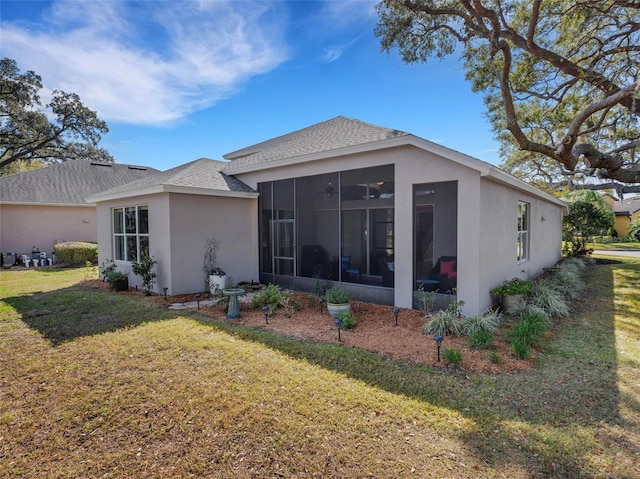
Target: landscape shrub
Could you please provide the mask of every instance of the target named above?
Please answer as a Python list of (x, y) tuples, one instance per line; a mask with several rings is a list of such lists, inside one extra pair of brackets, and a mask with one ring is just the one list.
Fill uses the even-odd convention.
[(562, 292), (555, 288), (551, 280), (545, 279), (534, 283), (534, 289), (531, 296), (528, 301), (531, 305), (536, 306), (544, 310), (549, 317), (567, 317), (569, 314), (569, 306)]
[(283, 308), (283, 314), (287, 317), (291, 317), (295, 312), (300, 310), (302, 307), (301, 303), (296, 295), (290, 290), (280, 290), (278, 297), (278, 306)]
[(511, 328), (507, 333), (506, 337), (513, 348), (518, 345), (526, 345), (527, 347), (531, 347), (539, 341), (548, 327), (548, 318), (544, 315), (533, 311), (529, 311), (524, 314), (521, 320), (513, 324)]
[(265, 305), (269, 306), (269, 312), (274, 313), (276, 309), (280, 306), (280, 301), (281, 297), (280, 292), (280, 288), (276, 285), (270, 283), (252, 298), (252, 305), (255, 307), (261, 307)]
[(337, 319), (341, 321), (341, 329), (346, 330), (351, 329), (355, 327), (356, 321), (355, 315), (350, 312), (351, 311), (343, 310), (338, 313)]
[(496, 364), (500, 364), (502, 362), (502, 358), (500, 354), (494, 351), (491, 351), (489, 354), (489, 359), (492, 363)]
[(496, 310), (487, 310), (481, 314), (465, 317), (463, 321), (463, 333), (469, 336), (477, 332), (483, 331), (489, 333), (489, 335), (494, 335), (497, 331), (500, 325), (501, 319), (500, 313)]
[(570, 299), (577, 299), (582, 291), (583, 285), (579, 271), (576, 267), (569, 263), (565, 265), (561, 265), (556, 273), (551, 277), (551, 283), (555, 289), (562, 293), (565, 296)]
[(444, 357), (448, 364), (456, 366), (461, 364), (463, 360), (462, 352), (456, 348), (444, 348)]
[(54, 252), (56, 256), (56, 260), (68, 266), (72, 266), (85, 265), (87, 261), (92, 263), (98, 260), (98, 249), (97, 244), (77, 241), (71, 241), (56, 244), (54, 247)]
[(423, 334), (436, 335), (434, 334), (447, 335), (460, 335), (463, 329), (463, 322), (460, 318), (457, 313), (449, 309), (443, 310), (437, 312), (423, 324), (423, 329), (422, 327)]
[(494, 335), (485, 330), (479, 329), (481, 330), (476, 330), (470, 334), (468, 338), (470, 346), (475, 349), (488, 349), (491, 347), (493, 340)]
[(517, 358), (522, 359), (527, 359), (530, 355), (530, 349), (529, 345), (521, 343), (515, 343), (511, 345), (512, 351)]

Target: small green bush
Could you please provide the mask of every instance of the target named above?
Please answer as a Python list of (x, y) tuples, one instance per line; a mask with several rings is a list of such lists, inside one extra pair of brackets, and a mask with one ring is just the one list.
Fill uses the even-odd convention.
[(491, 294), (496, 296), (500, 296), (522, 294), (526, 295), (531, 293), (533, 289), (533, 283), (529, 281), (521, 279), (516, 277), (510, 280), (504, 282), (504, 284), (491, 290)]
[(500, 364), (502, 362), (502, 358), (500, 354), (494, 351), (491, 351), (489, 354), (489, 359), (492, 363), (496, 364)]
[(507, 333), (507, 338), (513, 348), (516, 345), (525, 345), (529, 347), (537, 343), (540, 339), (548, 326), (548, 320), (546, 316), (533, 312), (528, 312), (523, 316), (521, 320), (513, 324), (511, 328)]
[(422, 327), (423, 334), (432, 335), (436, 334), (447, 335), (460, 335), (463, 329), (463, 322), (455, 312), (447, 309), (439, 311), (426, 321)]
[(455, 348), (444, 348), (444, 357), (447, 363), (455, 366), (461, 364), (463, 360), (462, 353), (459, 349)]
[(278, 306), (282, 307), (285, 317), (292, 317), (295, 311), (299, 311), (302, 307), (298, 297), (290, 290), (283, 290), (279, 292), (278, 302)]
[(84, 265), (88, 261), (92, 263), (96, 261), (98, 257), (98, 249), (97, 244), (93, 243), (74, 241), (70, 242), (57, 243), (54, 247), (54, 252), (56, 256), (56, 260), (68, 266), (73, 266)]
[(520, 343), (515, 343), (511, 345), (512, 351), (517, 358), (521, 359), (527, 359), (530, 355), (530, 346), (526, 344)]
[(481, 330), (476, 330), (470, 334), (468, 338), (470, 346), (475, 349), (488, 349), (491, 347), (493, 340), (493, 334), (485, 330), (479, 329)]
[(276, 285), (270, 283), (257, 294), (253, 297), (252, 302), (253, 307), (261, 307), (267, 305), (271, 314), (280, 306), (281, 295), (280, 288)]
[(343, 310), (338, 313), (337, 319), (341, 321), (341, 328), (344, 330), (352, 329), (356, 323), (356, 319), (354, 315), (349, 311)]

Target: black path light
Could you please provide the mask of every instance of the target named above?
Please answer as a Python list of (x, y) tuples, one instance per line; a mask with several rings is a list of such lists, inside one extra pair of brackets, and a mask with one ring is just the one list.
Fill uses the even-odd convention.
[(324, 313), (323, 312), (323, 308), (325, 301), (326, 300), (322, 297), (320, 297), (319, 300), (319, 304), (320, 314)]
[(197, 303), (197, 308), (199, 311), (200, 307), (200, 303), (201, 293), (196, 293), (195, 296)]
[(168, 287), (163, 287), (164, 297), (165, 301), (167, 299), (167, 295)]
[(395, 326), (398, 326), (398, 315), (400, 311), (398, 307), (394, 307), (393, 309), (393, 313), (395, 317)]
[(265, 304), (262, 308), (263, 314), (264, 312), (265, 319), (265, 323), (268, 324), (268, 323), (269, 306)]
[(437, 350), (437, 361), (440, 362), (440, 350), (442, 342), (444, 338), (440, 334), (436, 334), (434, 337), (435, 342), (436, 340)]
[(334, 320), (337, 327), (338, 333), (338, 338), (339, 342), (343, 341), (341, 339), (342, 319), (337, 318), (339, 319)]

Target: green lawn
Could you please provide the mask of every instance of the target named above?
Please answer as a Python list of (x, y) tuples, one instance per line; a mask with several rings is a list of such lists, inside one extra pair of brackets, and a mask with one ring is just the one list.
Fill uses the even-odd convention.
[(640, 242), (613, 242), (611, 243), (592, 243), (588, 244), (588, 248), (596, 250), (640, 250)]
[(35, 271), (0, 271), (0, 477), (59, 478), (313, 477), (318, 478), (478, 477), (515, 478), (637, 478), (640, 465), (640, 263), (626, 259), (622, 264), (591, 267), (587, 289), (568, 320), (557, 321), (535, 368), (523, 373), (488, 375), (428, 367), (387, 359), (367, 352), (334, 345), (309, 343), (190, 314), (169, 312), (152, 303), (122, 295), (91, 290), (78, 283), (89, 275), (85, 269), (47, 272)]

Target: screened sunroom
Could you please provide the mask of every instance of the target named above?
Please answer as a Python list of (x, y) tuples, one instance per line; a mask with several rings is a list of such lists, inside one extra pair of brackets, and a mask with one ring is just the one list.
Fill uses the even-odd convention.
[[(393, 165), (379, 166), (259, 183), (260, 280), (264, 283), (274, 283), (285, 287), (303, 290), (313, 290), (319, 282), (340, 283), (353, 291), (354, 297), (393, 305), (396, 275), (412, 275), (416, 289), (431, 277), (438, 258), (433, 258), (434, 252), (446, 251), (449, 256), (456, 256), (456, 182), (415, 185), (414, 205), (400, 205), (415, 210), (414, 225), (395, 225), (396, 196)], [(411, 235), (414, 239), (414, 271), (397, 271), (395, 265), (395, 234)], [(430, 287), (437, 285), (438, 280), (432, 280)], [(446, 201), (451, 205), (440, 204)]]

